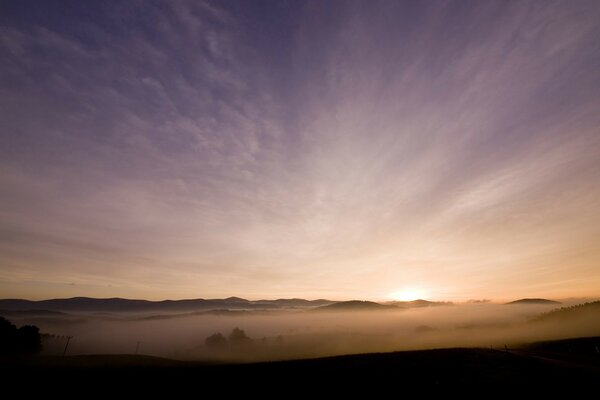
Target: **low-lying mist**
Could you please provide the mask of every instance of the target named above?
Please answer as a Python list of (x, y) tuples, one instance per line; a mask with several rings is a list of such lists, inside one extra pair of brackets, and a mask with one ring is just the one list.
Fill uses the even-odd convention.
[(16, 325), (36, 324), (45, 335), (43, 354), (63, 354), (67, 335), (72, 337), (66, 354), (131, 354), (137, 352), (141, 354), (188, 360), (247, 361), (293, 359), (357, 353), (451, 347), (490, 347), (499, 348), (532, 341), (600, 335), (600, 321), (597, 307), (589, 311), (553, 318), (535, 319), (541, 314), (556, 309), (557, 305), (503, 305), (487, 303), (483, 304), (467, 304), (407, 309), (360, 311), (319, 312), (312, 310), (238, 311), (192, 314), (170, 314), (156, 315), (127, 313), (50, 313), (7, 315)]

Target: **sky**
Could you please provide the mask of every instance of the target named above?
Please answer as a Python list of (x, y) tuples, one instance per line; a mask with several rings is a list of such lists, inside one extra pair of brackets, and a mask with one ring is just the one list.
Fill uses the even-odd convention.
[(600, 295), (600, 1), (140, 1), (23, 1), (0, 2), (0, 296), (35, 299), (80, 296), (160, 299), (242, 297), (253, 299), (290, 297), (377, 300), (418, 297), (435, 300), (502, 299)]

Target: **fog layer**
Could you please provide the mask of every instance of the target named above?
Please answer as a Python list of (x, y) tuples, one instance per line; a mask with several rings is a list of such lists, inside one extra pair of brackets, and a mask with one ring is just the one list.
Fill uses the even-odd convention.
[[(491, 347), (501, 348), (531, 341), (600, 335), (600, 320), (597, 307), (573, 314), (563, 313), (557, 318), (535, 319), (541, 314), (558, 308), (552, 305), (521, 305), (466, 304), (410, 309), (373, 311), (317, 312), (312, 310), (265, 311), (159, 315), (104, 313), (71, 314), (63, 313), (15, 314), (6, 316), (18, 325), (34, 324), (40, 327), (40, 331), (54, 336), (45, 336), (43, 354), (63, 354), (67, 336), (72, 336), (67, 354), (135, 353), (181, 359), (232, 361), (278, 360), (358, 353), (449, 347)], [(240, 334), (230, 335), (236, 327), (244, 331)], [(218, 340), (205, 340), (210, 336), (218, 333), (223, 334), (212, 336)]]

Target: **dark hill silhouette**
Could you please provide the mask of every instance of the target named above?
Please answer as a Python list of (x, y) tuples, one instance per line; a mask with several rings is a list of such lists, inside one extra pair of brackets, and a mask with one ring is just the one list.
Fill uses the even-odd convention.
[(40, 309), (38, 310), (0, 310), (0, 315), (7, 316), (25, 317), (34, 316), (58, 317), (64, 316), (69, 314), (58, 311)]
[(374, 302), (368, 301), (353, 300), (347, 301), (339, 302), (315, 308), (314, 311), (357, 311), (378, 310), (382, 310), (397, 309), (397, 307), (393, 305), (386, 305)]
[(534, 322), (545, 322), (550, 321), (559, 322), (563, 322), (578, 318), (588, 318), (592, 321), (600, 321), (600, 301), (595, 301), (568, 307), (563, 307), (541, 314), (531, 320)]
[[(115, 392), (139, 395), (162, 393), (186, 394), (198, 389), (200, 380), (202, 390), (218, 390), (220, 394), (259, 395), (271, 394), (275, 397), (281, 395), (280, 387), (294, 387), (294, 393), (310, 396), (316, 393), (364, 393), (381, 395), (400, 390), (399, 381), (403, 393), (417, 392), (422, 395), (432, 393), (446, 396), (450, 393), (470, 398), (494, 392), (495, 397), (538, 397), (542, 394), (556, 394), (557, 389), (565, 389), (576, 397), (590, 390), (596, 390), (599, 373), (596, 352), (600, 337), (526, 345), (522, 348), (503, 350), (468, 348), (457, 348), (351, 355), (301, 360), (237, 364), (217, 364), (206, 362), (182, 361), (139, 355), (95, 355), (56, 357), (31, 357), (14, 360), (0, 358), (0, 373), (6, 382), (20, 385), (27, 383), (29, 392), (43, 391), (45, 395), (64, 394), (66, 388), (56, 383), (67, 378), (81, 387), (93, 388), (94, 392), (109, 395)], [(278, 382), (276, 387), (256, 383), (264, 382), (268, 378), (268, 382)], [(303, 378), (302, 384), (298, 385), (299, 376)], [(578, 355), (570, 354), (577, 349)]]
[(437, 302), (429, 301), (421, 299), (410, 301), (396, 301), (386, 302), (385, 304), (389, 305), (393, 305), (402, 308), (419, 308), (423, 307), (442, 306), (453, 305), (453, 302)]
[(232, 296), (225, 299), (223, 300), (230, 302), (237, 302), (246, 303), (250, 302), (249, 300), (233, 296)]
[(507, 305), (526, 304), (537, 304), (546, 305), (561, 304), (561, 303), (557, 301), (540, 298), (523, 298), (525, 299), (521, 299), (506, 303)]
[(297, 298), (286, 299), (282, 298), (283, 299), (269, 300), (257, 300), (252, 303), (259, 304), (271, 304), (276, 305), (282, 307), (300, 307), (298, 308), (306, 307), (310, 307), (321, 306), (331, 304), (335, 302), (325, 299), (309, 300)]
[(34, 301), (19, 299), (0, 299), (0, 309), (10, 311), (28, 311), (32, 312), (37, 310), (83, 312), (189, 312), (207, 310), (252, 309), (274, 309), (292, 307), (315, 307), (333, 303), (332, 301), (320, 299), (319, 300), (289, 299), (267, 300), (252, 301), (237, 297), (231, 297), (224, 299), (193, 299), (153, 301), (136, 299), (75, 297), (71, 298)]
[(554, 355), (565, 354), (572, 358), (573, 355), (586, 356), (592, 356), (592, 360), (598, 361), (598, 350), (600, 347), (600, 337), (585, 337), (581, 338), (573, 338), (557, 340), (536, 342), (525, 345), (523, 348), (531, 351), (546, 352), (550, 352)]

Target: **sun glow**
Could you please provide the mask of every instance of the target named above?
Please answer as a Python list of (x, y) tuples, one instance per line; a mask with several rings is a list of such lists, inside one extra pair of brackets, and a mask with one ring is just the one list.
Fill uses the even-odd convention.
[(421, 289), (411, 288), (407, 288), (390, 293), (389, 297), (397, 301), (410, 301), (420, 299), (425, 299), (426, 295), (425, 291)]

